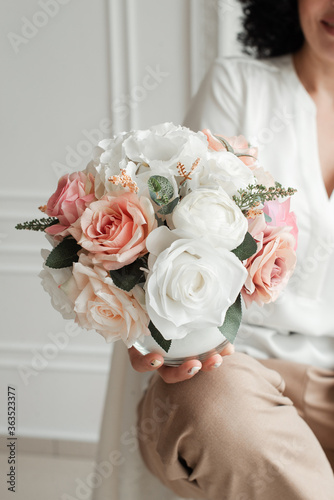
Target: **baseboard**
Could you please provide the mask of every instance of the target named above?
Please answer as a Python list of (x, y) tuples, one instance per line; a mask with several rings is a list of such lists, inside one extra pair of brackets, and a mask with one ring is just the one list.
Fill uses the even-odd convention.
[[(66, 440), (46, 438), (22, 436), (17, 436), (16, 449), (18, 454), (22, 453), (29, 454), (42, 454), (59, 457), (80, 457), (94, 460), (97, 449), (97, 443), (95, 442)], [(11, 440), (5, 435), (0, 435), (0, 452), (6, 453), (8, 449), (7, 446)]]

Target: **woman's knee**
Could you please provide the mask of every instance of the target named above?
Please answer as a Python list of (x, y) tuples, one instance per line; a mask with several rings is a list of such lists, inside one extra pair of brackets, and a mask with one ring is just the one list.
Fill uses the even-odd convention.
[(272, 406), (292, 403), (283, 397), (280, 391), (282, 380), (279, 374), (265, 368), (248, 356), (241, 354), (235, 354), (225, 359), (222, 367), (211, 372), (199, 373), (190, 380), (176, 384), (167, 384), (157, 377), (144, 398), (139, 409), (139, 424), (141, 428), (146, 427), (147, 439), (156, 440), (157, 448), (164, 450), (166, 460), (166, 450), (174, 448), (173, 453), (175, 454), (175, 440), (182, 441), (181, 436), (192, 434), (194, 442), (204, 451), (210, 438), (214, 447), (218, 434), (220, 443), (223, 439), (225, 449), (234, 449), (237, 444), (242, 453), (252, 452), (254, 440), (260, 442), (263, 431), (262, 415)]

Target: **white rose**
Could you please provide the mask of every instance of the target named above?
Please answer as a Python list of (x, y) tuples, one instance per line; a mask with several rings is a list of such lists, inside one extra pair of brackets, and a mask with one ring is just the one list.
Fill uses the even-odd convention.
[(204, 238), (216, 247), (222, 247), (228, 250), (232, 250), (239, 246), (243, 241), (248, 228), (247, 220), (239, 208), (221, 187), (217, 189), (211, 188), (202, 188), (192, 192), (183, 198), (173, 211), (172, 219), (175, 229), (180, 236), (187, 237)]
[(247, 271), (239, 260), (234, 254), (223, 248), (214, 249), (202, 239), (179, 239), (176, 234), (163, 225), (152, 232), (147, 241), (148, 250), (151, 252), (149, 258), (149, 272), (145, 286), (147, 311), (153, 323), (166, 340), (181, 339), (194, 330), (202, 329), (204, 335), (207, 328), (218, 327), (223, 324), (227, 310), (235, 301), (247, 277)]
[(71, 268), (54, 269), (45, 265), (45, 262), (50, 253), (47, 249), (41, 249), (41, 254), (44, 260), (43, 269), (39, 275), (42, 281), (42, 285), (44, 289), (50, 296), (52, 305), (57, 311), (61, 313), (64, 319), (75, 319), (75, 314), (71, 302), (60, 287), (64, 283), (72, 276)]
[(201, 162), (192, 173), (191, 178), (186, 184), (192, 191), (200, 187), (212, 187), (221, 186), (231, 197), (236, 194), (239, 189), (244, 189), (250, 184), (254, 183), (254, 177), (249, 167), (244, 164), (237, 156), (232, 153), (223, 151), (207, 152), (206, 160)]
[(81, 254), (78, 262), (73, 265), (72, 276), (62, 287), (72, 303), (76, 315), (75, 320), (82, 327), (89, 330), (94, 329), (104, 337), (108, 343), (121, 339), (129, 347), (145, 335), (149, 335), (148, 325), (149, 319), (143, 304), (144, 300), (144, 291), (137, 285), (129, 294), (115, 286), (107, 271), (98, 265), (94, 265), (88, 256)]

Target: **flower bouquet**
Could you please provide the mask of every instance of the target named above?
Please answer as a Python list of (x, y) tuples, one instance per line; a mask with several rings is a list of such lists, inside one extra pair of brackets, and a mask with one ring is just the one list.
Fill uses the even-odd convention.
[(256, 149), (250, 147), (242, 136), (231, 138), (215, 136), (208, 130), (196, 133), (184, 127), (166, 123), (145, 130), (130, 131), (100, 142), (95, 150), (93, 159), (83, 171), (67, 174), (60, 178), (56, 191), (41, 209), (49, 217), (16, 225), (17, 229), (43, 230), (53, 248), (42, 252), (44, 263), (41, 275), (43, 287), (51, 296), (53, 306), (67, 319), (73, 318), (82, 328), (96, 330), (109, 342), (122, 339), (127, 347), (134, 346), (143, 353), (157, 351), (164, 355), (166, 364), (177, 365), (190, 356), (204, 359), (234, 340), (241, 322), (243, 300), (247, 307), (254, 301), (261, 305), (275, 300), (291, 276), (296, 260), (297, 229), (294, 214), (290, 212), (290, 196), (296, 191), (291, 188), (285, 189), (257, 164)]

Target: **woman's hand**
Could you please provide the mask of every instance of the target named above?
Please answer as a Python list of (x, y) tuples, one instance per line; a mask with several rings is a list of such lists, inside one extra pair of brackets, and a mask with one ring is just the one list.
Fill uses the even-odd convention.
[(190, 360), (177, 367), (162, 366), (164, 361), (163, 356), (156, 353), (150, 353), (144, 356), (133, 347), (128, 350), (132, 367), (137, 371), (142, 373), (144, 372), (157, 370), (160, 375), (166, 383), (177, 383), (192, 378), (199, 370), (206, 371), (210, 371), (217, 368), (222, 364), (223, 356), (232, 354), (234, 351), (233, 345), (228, 344), (220, 354), (215, 354), (202, 363), (198, 360)]

